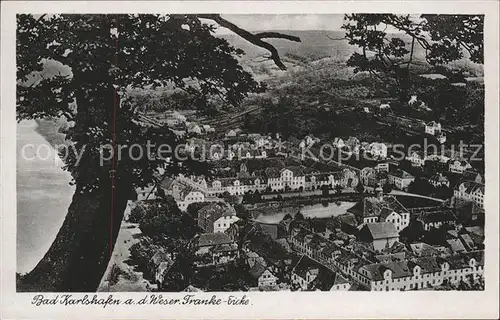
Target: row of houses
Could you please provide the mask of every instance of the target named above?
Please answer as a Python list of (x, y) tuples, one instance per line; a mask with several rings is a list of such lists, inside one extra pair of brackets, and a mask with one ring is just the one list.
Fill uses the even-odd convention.
[(373, 197), (364, 197), (363, 199), (347, 210), (347, 213), (353, 214), (357, 221), (358, 225), (361, 225), (371, 223), (389, 223), (393, 225), (396, 232), (400, 232), (408, 226), (410, 222), (410, 211), (402, 205), (393, 195), (383, 195), (382, 189), (379, 187), (375, 190), (377, 196)]
[[(406, 257), (400, 260), (388, 259), (384, 261), (375, 261), (367, 259), (361, 255), (341, 247), (306, 230), (292, 230), (289, 240), (297, 250), (317, 259), (324, 265), (328, 265), (340, 270), (349, 281), (354, 282), (372, 291), (413, 290), (437, 287), (447, 282), (454, 283), (465, 281), (471, 278), (476, 280), (483, 277), (484, 259), (484, 251), (478, 251), (448, 255)], [(397, 240), (393, 241), (393, 247), (397, 244)]]
[(463, 181), (457, 185), (454, 190), (454, 197), (458, 199), (473, 203), (479, 207), (479, 208), (484, 209), (484, 200), (485, 188), (484, 184), (473, 181)]
[(191, 186), (210, 197), (219, 196), (227, 192), (232, 195), (242, 195), (250, 192), (253, 193), (257, 191), (262, 192), (266, 190), (275, 191), (300, 191), (315, 190), (320, 189), (323, 185), (333, 189), (338, 185), (343, 187), (356, 185), (358, 180), (357, 175), (349, 169), (345, 169), (333, 172), (307, 172), (307, 168), (299, 166), (287, 166), (283, 167), (268, 167), (258, 172), (243, 174), (241, 170), (237, 177), (217, 178), (212, 178), (208, 181), (204, 178), (199, 178), (195, 181), (196, 177), (179, 177), (181, 181), (191, 180)]
[(237, 244), (225, 233), (203, 233), (198, 235), (192, 240), (191, 245), (195, 251), (195, 255), (199, 258), (196, 262), (197, 266), (217, 265), (226, 264), (236, 260), (239, 256), (239, 252)]
[(392, 185), (396, 188), (400, 190), (406, 190), (411, 183), (415, 181), (415, 177), (409, 173), (396, 167), (393, 171), (388, 162), (384, 163), (380, 163), (373, 167), (366, 167), (360, 170), (360, 179), (365, 186), (374, 187), (378, 185), (384, 185), (388, 183)]
[(377, 142), (371, 142), (373, 143), (365, 142), (361, 142), (358, 138), (354, 137), (350, 137), (344, 141), (341, 137), (337, 137), (332, 141), (332, 146), (345, 152), (349, 154), (353, 154), (368, 153), (375, 157), (383, 159), (387, 158), (388, 152), (388, 148), (385, 143)]
[(210, 203), (198, 210), (197, 214), (197, 218), (198, 226), (208, 233), (222, 233), (229, 229), (231, 225), (239, 220), (233, 207), (227, 204), (217, 203)]
[(472, 169), (471, 165), (467, 160), (458, 158), (458, 155), (454, 155), (450, 152), (446, 152), (439, 154), (428, 154), (424, 151), (415, 151), (410, 153), (406, 159), (411, 162), (412, 166), (419, 167), (423, 167), (427, 161), (434, 161), (444, 163), (448, 165), (449, 172), (455, 173), (462, 174), (468, 170)]
[(446, 140), (446, 135), (443, 131), (440, 123), (435, 121), (429, 121), (431, 122), (425, 124), (425, 133), (436, 137), (437, 140), (442, 144), (447, 141)]
[[(231, 195), (242, 195), (250, 193), (269, 191), (300, 191), (317, 190), (324, 186), (332, 189), (337, 186), (350, 187), (357, 185), (358, 179), (356, 173), (349, 169), (345, 169), (332, 172), (321, 172), (317, 170), (312, 171), (307, 167), (299, 166), (268, 167), (250, 174), (243, 163), (236, 177), (212, 178), (208, 180), (201, 176), (189, 176), (180, 175), (173, 179), (169, 177), (164, 178), (158, 186), (165, 194), (173, 196), (181, 210), (185, 210), (192, 203), (209, 201), (214, 202), (221, 196), (227, 192)], [(156, 199), (157, 190), (153, 185), (142, 188), (137, 188), (138, 200)]]

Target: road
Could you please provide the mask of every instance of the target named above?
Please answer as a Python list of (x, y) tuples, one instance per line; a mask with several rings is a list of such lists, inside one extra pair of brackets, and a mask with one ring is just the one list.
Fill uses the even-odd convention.
[(409, 193), (402, 191), (398, 190), (394, 190), (389, 193), (392, 195), (402, 195), (406, 196), (417, 197), (432, 200), (439, 202), (443, 202), (446, 200), (430, 197), (428, 196), (411, 193)]
[[(440, 199), (418, 194), (405, 192), (400, 190), (393, 190), (388, 194), (394, 195), (398, 195), (414, 197), (422, 198), (436, 201), (441, 203), (445, 201), (446, 200)], [(369, 187), (365, 186), (365, 191), (371, 191), (373, 192), (374, 187)]]
[[(101, 281), (101, 283), (97, 291), (102, 292), (147, 292), (156, 289), (156, 284), (151, 284), (148, 280), (144, 279), (142, 272), (135, 271), (133, 266), (128, 265), (127, 260), (131, 257), (130, 248), (133, 244), (139, 241), (138, 236), (141, 232), (137, 224), (126, 222), (125, 217), (122, 222), (119, 234), (113, 251), (113, 255), (109, 262), (107, 269)], [(119, 269), (119, 275), (116, 283), (111, 284), (108, 280), (112, 277), (111, 274), (113, 268)], [(133, 205), (130, 202), (124, 214), (126, 218), (128, 216)]]
[[(323, 191), (319, 190), (313, 190), (315, 191), (291, 192), (287, 193), (269, 194), (262, 195), (262, 199), (273, 199), (279, 195), (283, 198), (286, 198), (299, 196), (303, 196), (305, 197), (315, 195), (321, 195)], [(400, 195), (405, 196), (422, 198), (436, 201), (437, 202), (443, 202), (446, 200), (431, 197), (414, 193), (410, 193), (398, 190), (394, 190), (389, 193), (391, 195)], [(357, 192), (351, 188), (347, 188), (342, 190), (342, 194), (352, 194)], [(373, 191), (373, 187), (365, 187), (365, 191)], [(335, 194), (335, 190), (331, 190), (329, 194)]]

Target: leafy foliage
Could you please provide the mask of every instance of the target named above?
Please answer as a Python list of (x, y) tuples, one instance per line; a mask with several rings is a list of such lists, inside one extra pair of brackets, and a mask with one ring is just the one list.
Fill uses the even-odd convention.
[(182, 214), (173, 198), (170, 196), (164, 199), (156, 200), (150, 203), (145, 210), (145, 214), (139, 222), (139, 226), (143, 234), (151, 236), (167, 236), (172, 239), (191, 239), (199, 230), (193, 218), (187, 214)]
[(388, 183), (387, 183), (383, 185), (383, 192), (387, 194), (390, 193), (393, 189), (393, 185), (392, 185)]
[[(79, 192), (88, 192), (98, 187), (103, 175), (109, 176), (109, 170), (122, 172), (118, 179), (126, 177), (136, 186), (143, 186), (153, 180), (153, 174), (158, 167), (165, 166), (164, 160), (157, 157), (143, 157), (139, 160), (132, 160), (129, 154), (125, 153), (119, 159), (108, 160), (100, 167), (99, 160), (102, 147), (113, 143), (121, 145), (139, 144), (145, 150), (147, 140), (157, 146), (164, 143), (175, 145), (176, 137), (167, 129), (146, 129), (137, 124), (137, 116), (131, 104), (126, 102), (127, 90), (146, 87), (151, 88), (164, 87), (177, 88), (204, 102), (211, 95), (221, 96), (231, 104), (238, 104), (250, 92), (260, 91), (261, 87), (239, 64), (236, 58), (244, 52), (229, 45), (227, 41), (213, 36), (214, 27), (203, 23), (195, 16), (137, 15), (43, 15), (37, 19), (32, 15), (21, 14), (17, 16), (17, 94), (18, 119), (66, 116), (76, 124), (68, 130), (67, 138), (74, 142), (75, 149), (66, 155), (66, 169), (73, 173)], [(57, 74), (51, 77), (45, 77), (43, 71), (46, 61), (55, 61), (70, 70), (69, 74)], [(77, 155), (83, 151), (82, 160), (77, 164)], [(170, 165), (178, 167), (177, 163)]]
[(129, 217), (129, 221), (133, 223), (139, 223), (146, 214), (145, 210), (144, 209), (141, 205), (136, 205), (133, 209), (132, 207)]
[[(478, 63), (483, 63), (483, 33), (484, 15), (422, 15), (418, 17), (407, 15), (385, 14), (351, 14), (345, 16), (345, 23), (342, 27), (346, 32), (345, 37), (351, 44), (360, 48), (361, 52), (354, 52), (346, 63), (354, 68), (354, 72), (367, 71), (392, 86), (401, 94), (402, 98), (407, 99), (411, 85), (409, 81), (410, 77), (411, 66), (414, 61), (414, 52), (417, 46), (424, 48), (426, 61), (432, 65), (441, 65), (464, 58), (464, 51), (468, 52), (471, 61)], [(402, 33), (393, 34), (388, 32), (388, 27), (390, 31), (396, 29)]]

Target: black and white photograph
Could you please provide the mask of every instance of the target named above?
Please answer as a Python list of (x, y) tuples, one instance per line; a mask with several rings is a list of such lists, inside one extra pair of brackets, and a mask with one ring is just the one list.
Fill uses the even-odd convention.
[[(287, 292), (296, 294), (343, 291), (346, 297), (358, 291), (484, 291), (490, 281), (486, 272), (488, 221), (493, 214), (486, 203), (498, 201), (486, 189), (498, 183), (488, 164), (485, 127), (487, 107), (485, 77), (485, 13), (376, 12), (351, 12), (339, 13), (165, 13), (94, 13), (20, 12), (15, 14), (15, 140), (15, 222), (10, 228), (15, 235), (15, 292), (36, 294), (30, 304), (42, 306), (50, 293), (93, 293), (74, 304), (99, 304), (93, 294), (110, 293), (148, 293), (153, 304), (173, 293), (184, 293), (177, 303), (192, 305), (212, 304), (217, 295), (200, 298), (199, 293), (238, 293), (226, 303), (243, 304), (252, 293)], [(498, 137), (487, 137), (498, 145)]]

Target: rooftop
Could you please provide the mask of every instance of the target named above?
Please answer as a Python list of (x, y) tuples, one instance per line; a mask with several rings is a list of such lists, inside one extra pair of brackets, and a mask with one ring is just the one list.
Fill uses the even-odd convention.
[(251, 276), (255, 279), (259, 279), (262, 274), (267, 270), (267, 267), (262, 264), (258, 262), (254, 264), (252, 268), (250, 268), (249, 272)]
[(473, 193), (477, 191), (482, 192), (480, 193), (484, 194), (484, 184), (475, 182), (473, 181), (465, 181), (463, 182), (456, 185), (458, 186), (454, 187), (458, 190), (463, 186), (465, 187), (465, 192), (469, 194)]
[(402, 169), (398, 169), (393, 172), (391, 172), (388, 174), (402, 179), (411, 179), (415, 177)]
[(399, 237), (399, 235), (393, 223), (389, 222), (379, 222), (377, 223), (370, 223), (366, 224), (363, 228), (367, 228), (371, 235), (374, 240), (381, 239), (397, 237)]
[(199, 235), (198, 240), (198, 247), (208, 246), (212, 246), (224, 244), (229, 244), (233, 242), (227, 234), (223, 233), (203, 233)]
[(366, 197), (351, 208), (346, 211), (355, 215), (364, 217), (379, 216), (384, 208), (387, 208), (400, 214), (408, 211), (394, 196), (390, 195), (386, 195), (381, 199), (374, 197)]

